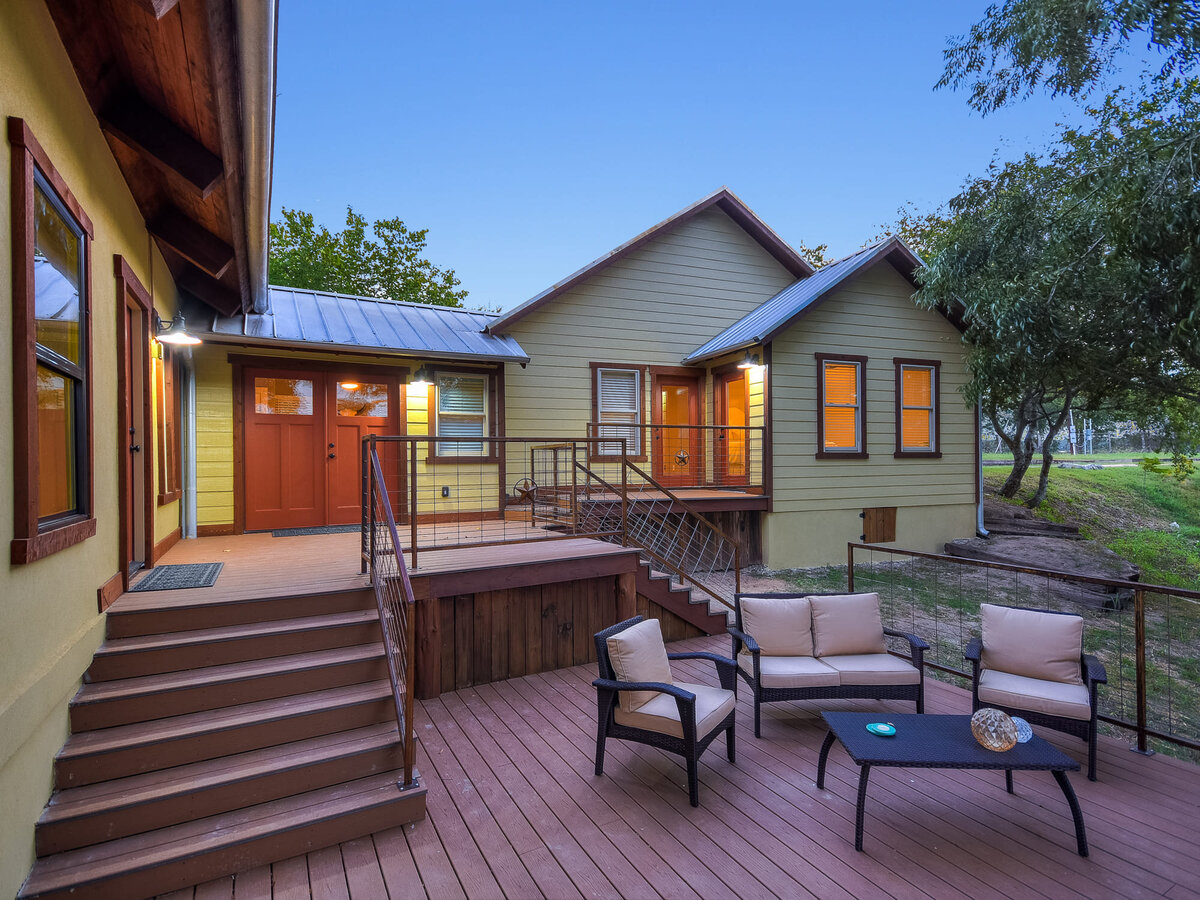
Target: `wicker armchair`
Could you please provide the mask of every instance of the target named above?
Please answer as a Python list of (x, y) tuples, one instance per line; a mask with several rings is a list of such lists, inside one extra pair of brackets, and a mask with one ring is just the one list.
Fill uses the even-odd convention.
[[(735, 762), (735, 725), (736, 678), (734, 661), (715, 654), (700, 652), (666, 654), (657, 620), (637, 616), (610, 627), (594, 636), (600, 678), (592, 682), (597, 691), (597, 734), (595, 774), (602, 776), (606, 738), (613, 737), (645, 744), (683, 756), (686, 762), (690, 803), (694, 807), (699, 805), (697, 762), (700, 755), (721, 732), (725, 732), (728, 761)], [(614, 661), (609, 641), (641, 623), (648, 627), (641, 628), (642, 647), (636, 652), (650, 653), (652, 665), (647, 669), (643, 658), (638, 663), (644, 671), (663, 673), (643, 680), (623, 680), (617, 675), (623, 661)], [(721, 688), (671, 681), (667, 660), (704, 659), (716, 664)]]
[[(865, 698), (915, 701), (917, 713), (923, 713), (924, 685), (924, 653), (930, 646), (916, 635), (881, 627), (877, 594), (764, 593), (735, 595), (735, 625), (729, 628), (738, 672), (754, 692), (755, 737), (761, 737), (761, 704), (797, 700)], [(823, 628), (810, 612), (811, 604), (797, 602), (811, 598), (829, 598), (831, 602), (844, 600), (856, 607), (852, 616), (842, 619), (838, 627), (850, 624), (850, 630), (859, 632), (830, 641), (831, 634), (813, 636), (794, 656), (781, 653), (777, 644), (770, 654), (762, 649), (769, 635), (753, 633), (742, 601), (776, 600), (797, 601), (796, 616), (815, 633)], [(905, 638), (911, 648), (911, 662), (886, 653), (885, 636)], [(778, 642), (783, 628), (770, 628), (769, 636)], [(827, 624), (826, 633), (835, 629)]]
[(1088, 745), (1088, 780), (1096, 781), (1098, 687), (1108, 682), (1105, 668), (1096, 657), (1082, 652), (1082, 618), (1068, 613), (1046, 610), (985, 604), (980, 607), (983, 635), (970, 641), (963, 654), (972, 665), (973, 711), (987, 706), (1024, 718), (1032, 724), (1050, 728), (1082, 738)]

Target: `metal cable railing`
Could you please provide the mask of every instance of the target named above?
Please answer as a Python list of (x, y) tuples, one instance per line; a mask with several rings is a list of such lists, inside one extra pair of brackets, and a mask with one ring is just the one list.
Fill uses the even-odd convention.
[(723, 610), (732, 610), (734, 594), (740, 590), (741, 552), (738, 544), (687, 503), (627, 458), (622, 456), (620, 485), (614, 484), (583, 463), (577, 463), (578, 500), (576, 514), (580, 529), (594, 533), (611, 533), (618, 529), (624, 545), (636, 547), (653, 568), (671, 576), (676, 583), (696, 589)]
[(855, 543), (848, 544), (848, 589), (879, 592), (886, 625), (918, 633), (932, 644), (924, 659), (931, 669), (969, 678), (962, 656), (963, 646), (979, 632), (979, 605), (985, 603), (1027, 606), (1075, 613), (1084, 617), (1084, 650), (1097, 656), (1108, 670), (1108, 683), (1100, 692), (1100, 718), (1111, 725), (1135, 732), (1137, 749), (1145, 751), (1151, 739), (1164, 741), (1200, 755), (1200, 591), (930, 553)]
[(368, 567), (376, 602), (403, 755), (403, 779), (400, 786), (404, 788), (416, 785), (413, 713), (415, 600), (374, 436), (363, 441), (364, 496), (362, 533), (364, 560)]

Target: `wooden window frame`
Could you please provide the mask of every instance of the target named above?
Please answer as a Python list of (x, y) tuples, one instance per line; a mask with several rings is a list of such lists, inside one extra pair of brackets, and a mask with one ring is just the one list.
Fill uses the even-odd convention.
[[(626, 457), (633, 462), (644, 462), (648, 461), (647, 440), (647, 430), (643, 427), (646, 423), (646, 394), (649, 381), (647, 366), (628, 363), (610, 363), (593, 361), (589, 363), (591, 379), (591, 422), (599, 426), (599, 371), (607, 370), (635, 371), (639, 379), (637, 419), (633, 424), (639, 427), (639, 432), (641, 436), (639, 452)], [(604, 462), (619, 459), (619, 455), (594, 453), (589, 447), (589, 462)]]
[[(22, 118), (7, 118), (11, 157), (13, 347), (14, 535), (10, 547), (11, 564), (26, 564), (45, 557), (92, 537), (97, 529), (94, 500), (93, 389), (92, 364), (92, 223)], [(82, 363), (82, 421), (77, 426), (77, 511), (45, 522), (39, 522), (36, 325), (34, 260), (36, 171), (82, 230), (83, 265), (80, 332)]]
[[(157, 415), (155, 423), (158, 466), (158, 480), (157, 503), (160, 507), (179, 500), (182, 496), (181, 423), (181, 406), (179, 390), (180, 375), (182, 370), (177, 353), (169, 345), (159, 344), (162, 354), (158, 362), (155, 380)], [(166, 435), (167, 416), (172, 416), (175, 424), (172, 439), (168, 442)], [(166, 389), (168, 368), (170, 372), (171, 398), (167, 397)]]
[[(905, 358), (895, 357), (893, 359), (894, 369), (895, 417), (895, 441), (894, 458), (940, 459), (942, 455), (940, 435), (940, 385), (940, 360)], [(932, 450), (904, 450), (903, 445), (902, 420), (903, 404), (903, 395), (902, 372), (905, 367), (931, 369), (932, 429)]]
[[(815, 353), (817, 381), (816, 397), (817, 441), (815, 457), (819, 459), (842, 460), (864, 460), (870, 458), (867, 449), (867, 393), (866, 389), (868, 357), (859, 355), (830, 353)], [(858, 368), (859, 447), (855, 450), (830, 450), (825, 447), (824, 434), (824, 371), (826, 362), (857, 364)]]
[[(430, 435), (437, 435), (438, 410), (437, 387), (439, 379), (446, 375), (464, 375), (484, 378), (487, 395), (485, 406), (485, 434), (482, 439), (485, 443), (488, 437), (504, 437), (503, 394), (503, 384), (502, 371), (497, 368), (487, 369), (475, 369), (464, 367), (428, 366), (432, 381), (427, 393), (427, 412)], [(491, 442), (489, 452), (482, 454), (442, 454), (438, 452), (438, 441), (433, 440), (429, 442), (426, 464), (481, 463), (498, 463), (503, 457), (499, 443)]]

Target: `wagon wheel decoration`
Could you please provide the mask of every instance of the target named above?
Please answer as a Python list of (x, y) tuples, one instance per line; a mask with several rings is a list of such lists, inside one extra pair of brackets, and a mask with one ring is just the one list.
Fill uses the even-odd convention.
[(675, 456), (674, 458), (678, 465), (685, 468), (689, 463), (690, 457), (686, 450), (681, 449)]
[(513, 491), (517, 498), (517, 502), (521, 504), (528, 503), (532, 504), (535, 500), (535, 496), (538, 486), (536, 482), (530, 478), (523, 478), (514, 484)]

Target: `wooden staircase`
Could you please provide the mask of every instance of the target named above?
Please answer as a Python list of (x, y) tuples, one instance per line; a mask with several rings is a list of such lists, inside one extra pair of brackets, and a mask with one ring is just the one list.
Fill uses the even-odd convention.
[(425, 818), (425, 788), (399, 789), (403, 760), (373, 594), (369, 588), (299, 596), (179, 604), (143, 599), (109, 609), (106, 636), (70, 706), (71, 735), (54, 762), (57, 788), (36, 827), (37, 862), (18, 897), (133, 898), (152, 896)]
[(637, 592), (683, 619), (709, 635), (724, 635), (730, 620), (727, 613), (721, 609), (715, 609), (717, 602), (694, 598), (692, 588), (681, 585), (668, 574), (655, 571), (649, 562), (642, 558), (637, 571)]

